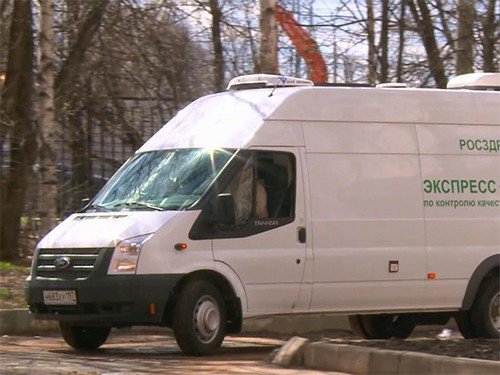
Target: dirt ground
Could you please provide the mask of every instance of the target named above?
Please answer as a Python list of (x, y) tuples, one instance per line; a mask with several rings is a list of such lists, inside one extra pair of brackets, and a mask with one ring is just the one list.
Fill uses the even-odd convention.
[(14, 263), (0, 262), (0, 309), (25, 308), (26, 306), (23, 287), (23, 283), (30, 271), (29, 265), (31, 260), (27, 259), (23, 259)]
[(343, 344), (378, 348), (382, 349), (419, 352), (440, 355), (498, 361), (500, 360), (500, 340), (492, 339), (473, 339), (465, 340), (458, 331), (454, 330), (447, 331), (452, 334), (448, 338), (442, 339), (436, 338), (442, 331), (442, 327), (434, 327), (427, 329), (418, 328), (407, 340), (398, 339), (380, 340), (361, 340), (350, 337), (324, 338), (321, 341)]
[(0, 352), (1, 374), (76, 375), (118, 374), (167, 374), (171, 375), (198, 374), (206, 374), (291, 375), (316, 375), (324, 374), (347, 375), (335, 372), (326, 372), (314, 370), (280, 368), (268, 362), (269, 354), (283, 343), (281, 340), (256, 338), (227, 337), (218, 354), (206, 357), (189, 357), (182, 354), (171, 335), (148, 335), (130, 334), (113, 331), (109, 341), (101, 348), (95, 351), (79, 352), (68, 347), (61, 338), (55, 336), (39, 337), (4, 336), (0, 338)]

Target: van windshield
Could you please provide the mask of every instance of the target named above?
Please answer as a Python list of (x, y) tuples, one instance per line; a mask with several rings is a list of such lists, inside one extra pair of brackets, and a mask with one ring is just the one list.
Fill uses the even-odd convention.
[(100, 192), (87, 209), (92, 210), (183, 210), (194, 204), (201, 197), (221, 171), (228, 163), (235, 151), (222, 149), (180, 149), (176, 150), (160, 150), (137, 154), (121, 167)]

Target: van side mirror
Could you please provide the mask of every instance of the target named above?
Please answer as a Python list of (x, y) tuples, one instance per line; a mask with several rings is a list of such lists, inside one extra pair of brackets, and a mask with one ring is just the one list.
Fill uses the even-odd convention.
[(217, 195), (215, 207), (215, 214), (217, 223), (222, 224), (226, 226), (231, 226), (235, 224), (235, 210), (234, 199), (230, 193), (222, 193)]
[(82, 199), (81, 200), (82, 210), (86, 208), (89, 204), (91, 200), (91, 199), (87, 197)]

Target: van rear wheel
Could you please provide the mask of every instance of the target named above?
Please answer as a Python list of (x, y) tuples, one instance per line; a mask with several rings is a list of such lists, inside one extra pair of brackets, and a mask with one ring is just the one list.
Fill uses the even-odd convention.
[(381, 339), (398, 338), (405, 339), (411, 335), (416, 325), (415, 321), (412, 317), (407, 315), (387, 314), (380, 314), (378, 315), (359, 315), (349, 316), (349, 320), (353, 333), (367, 339)]
[(226, 313), (224, 301), (220, 292), (214, 285), (206, 281), (191, 281), (182, 289), (174, 311), (174, 316), (173, 329), (177, 343), (181, 349), (185, 354), (199, 356), (212, 354), (219, 349), (223, 341), (226, 330)]
[(462, 335), (465, 339), (469, 339), (476, 338), (477, 336), (471, 321), (471, 312), (469, 311), (460, 311), (455, 315), (455, 319), (458, 329)]
[(93, 350), (98, 348), (105, 343), (109, 335), (111, 329), (110, 327), (94, 326), (88, 326), (76, 325), (64, 322), (59, 322), (59, 326), (61, 334), (65, 342), (74, 349), (81, 350)]
[(478, 337), (497, 339), (500, 338), (500, 296), (499, 279), (495, 277), (484, 281), (474, 302), (471, 312), (471, 320), (474, 331)]

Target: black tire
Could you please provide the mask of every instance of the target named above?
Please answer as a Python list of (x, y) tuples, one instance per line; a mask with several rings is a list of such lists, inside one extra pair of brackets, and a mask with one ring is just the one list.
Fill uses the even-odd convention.
[(377, 315), (360, 315), (349, 317), (351, 328), (355, 334), (367, 339), (388, 339), (393, 337), (396, 338), (405, 339), (411, 335), (416, 325), (416, 323), (412, 317), (408, 315), (384, 314)]
[(465, 339), (472, 339), (477, 337), (477, 335), (474, 330), (474, 326), (472, 325), (471, 318), (471, 312), (469, 311), (461, 311), (455, 315), (455, 319), (458, 329), (462, 335)]
[(183, 352), (188, 355), (200, 356), (212, 354), (218, 350), (222, 344), (226, 331), (226, 311), (224, 301), (220, 292), (215, 286), (206, 281), (199, 280), (190, 282), (183, 287), (178, 298), (174, 311), (173, 329), (177, 343)]
[(79, 350), (93, 350), (98, 348), (105, 343), (109, 335), (111, 329), (110, 327), (94, 326), (85, 326), (72, 324), (63, 322), (59, 322), (59, 326), (61, 334), (66, 343), (73, 348)]
[(471, 311), (471, 322), (477, 337), (497, 339), (500, 338), (500, 332), (494, 325), (493, 321), (495, 320), (498, 327), (498, 320), (500, 320), (500, 290), (498, 277), (493, 277), (485, 280), (480, 287)]

